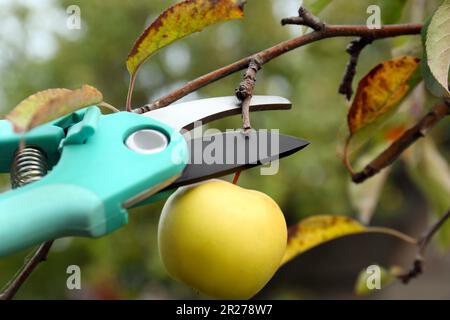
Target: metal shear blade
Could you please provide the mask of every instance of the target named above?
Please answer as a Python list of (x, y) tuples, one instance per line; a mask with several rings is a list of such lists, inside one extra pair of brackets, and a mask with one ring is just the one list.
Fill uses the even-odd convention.
[[(216, 178), (240, 171), (267, 164), (288, 156), (308, 146), (309, 142), (292, 137), (269, 131), (263, 130), (259, 131), (254, 131), (249, 134), (244, 134), (241, 132), (229, 132), (218, 134), (212, 136), (199, 138), (188, 141), (190, 152), (190, 161), (180, 177), (164, 190), (168, 190), (214, 178)], [(208, 154), (207, 149), (216, 142), (214, 155)]]
[[(184, 129), (191, 130), (196, 122), (200, 121), (204, 124), (230, 116), (239, 114), (241, 111), (240, 101), (234, 96), (222, 97), (204, 99), (181, 103), (173, 104), (161, 109), (154, 110), (143, 114), (143, 116), (150, 117), (167, 124), (176, 129), (180, 130)], [(291, 109), (292, 105), (290, 101), (284, 98), (276, 96), (253, 96), (250, 106), (250, 112), (260, 111), (279, 110), (286, 110)]]
[[(187, 141), (190, 149), (190, 161), (180, 177), (163, 190), (167, 190), (213, 178), (219, 177), (239, 171), (244, 170), (274, 161), (292, 154), (306, 147), (309, 142), (292, 137), (262, 130), (253, 132), (247, 135), (237, 131), (206, 136), (193, 139)], [(201, 121), (202, 125), (212, 121), (241, 113), (241, 105), (237, 98), (233, 96), (199, 100), (171, 105), (165, 108), (151, 111), (143, 115), (165, 123), (178, 130), (191, 130), (197, 121)], [(290, 101), (284, 98), (276, 96), (254, 96), (251, 101), (250, 111), (289, 110), (292, 105)], [(214, 162), (204, 158), (204, 153), (213, 144), (219, 141), (220, 146), (215, 148)], [(232, 153), (235, 161), (229, 161)]]

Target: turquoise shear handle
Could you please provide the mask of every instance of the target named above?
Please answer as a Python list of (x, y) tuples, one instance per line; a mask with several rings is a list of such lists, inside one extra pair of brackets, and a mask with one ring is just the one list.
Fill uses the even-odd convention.
[[(101, 237), (125, 225), (129, 219), (124, 204), (137, 196), (145, 194), (149, 189), (155, 192), (167, 182), (179, 176), (187, 164), (189, 157), (187, 143), (179, 132), (159, 121), (131, 113), (123, 112), (107, 115), (101, 115), (98, 107), (92, 107), (84, 111), (37, 129), (25, 137), (26, 144), (36, 145), (44, 150), (55, 164), (50, 173), (39, 181), (0, 195), (0, 256), (4, 256), (47, 240), (70, 236)], [(141, 154), (129, 149), (125, 144), (125, 140), (133, 133), (143, 129), (152, 129), (164, 134), (169, 142), (167, 147), (159, 153), (149, 154)], [(10, 124), (0, 120), (0, 172), (9, 172), (11, 164), (12, 154), (17, 148), (19, 139), (12, 131)]]
[(35, 188), (26, 192), (17, 193), (13, 192), (8, 196), (0, 199), (1, 212), (0, 217), (0, 255), (6, 255), (48, 240), (69, 236), (78, 236), (95, 237), (103, 235), (106, 231), (103, 223), (105, 215), (104, 207), (101, 199), (95, 194), (85, 189), (70, 185), (54, 185)]

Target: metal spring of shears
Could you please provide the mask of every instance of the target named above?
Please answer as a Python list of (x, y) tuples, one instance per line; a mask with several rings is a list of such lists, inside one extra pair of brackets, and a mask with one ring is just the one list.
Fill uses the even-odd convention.
[(12, 188), (17, 188), (39, 180), (43, 178), (47, 174), (48, 170), (47, 159), (45, 154), (39, 149), (35, 147), (31, 146), (27, 146), (23, 148), (18, 150), (15, 154), (11, 168), (11, 182)]

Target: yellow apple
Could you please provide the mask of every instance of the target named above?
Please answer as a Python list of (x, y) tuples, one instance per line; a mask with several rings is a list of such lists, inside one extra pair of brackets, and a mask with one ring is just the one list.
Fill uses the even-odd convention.
[(195, 185), (181, 188), (169, 198), (165, 205), (159, 222), (158, 241), (160, 256), (168, 272), (176, 279), (212, 297), (223, 299), (249, 299), (261, 290), (276, 272), (286, 249), (287, 237), (287, 227), (283, 214), (276, 202), (268, 196), (258, 191), (248, 190), (221, 180), (211, 180)]

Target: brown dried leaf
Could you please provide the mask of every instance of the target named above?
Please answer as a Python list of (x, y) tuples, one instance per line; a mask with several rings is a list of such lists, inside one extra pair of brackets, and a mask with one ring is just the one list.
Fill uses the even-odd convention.
[(412, 87), (409, 82), (419, 66), (420, 59), (409, 56), (404, 56), (383, 62), (370, 71), (360, 82), (356, 96), (348, 114), (348, 124), (351, 136), (361, 129), (373, 123), (397, 107)]
[(42, 124), (58, 118), (82, 108), (100, 103), (103, 99), (102, 94), (96, 88), (86, 85), (77, 90), (59, 89), (51, 89), (39, 92), (27, 98), (17, 105), (5, 118), (12, 122), (15, 131), (19, 133), (24, 133)]

